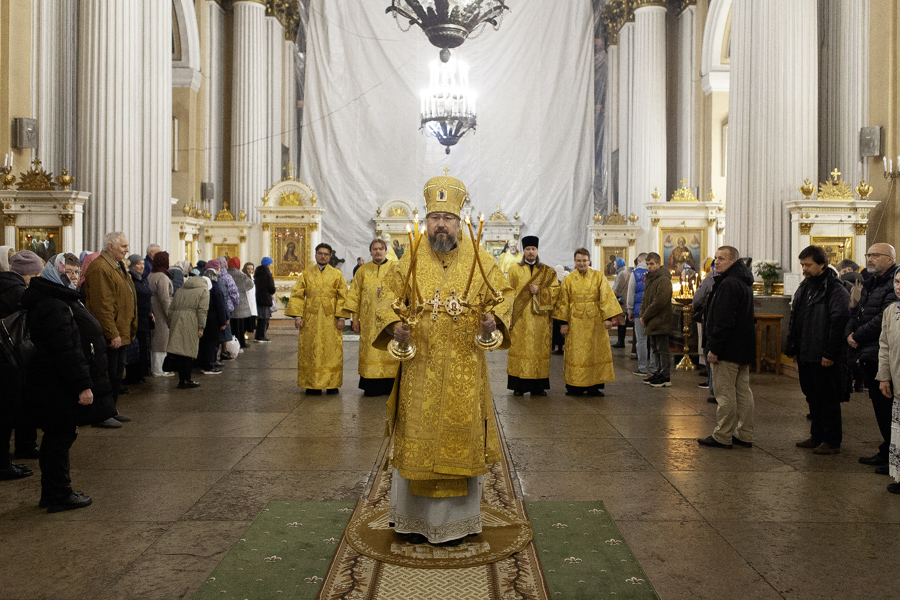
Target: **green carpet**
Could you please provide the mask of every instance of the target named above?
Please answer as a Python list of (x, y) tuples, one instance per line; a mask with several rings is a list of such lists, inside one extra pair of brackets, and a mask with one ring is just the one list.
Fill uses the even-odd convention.
[(619, 530), (601, 502), (525, 502), (543, 571), (554, 600), (587, 599), (594, 600), (655, 599), (659, 598), (643, 570), (626, 544)]
[(355, 504), (348, 501), (274, 501), (269, 503), (247, 530), (242, 538), (229, 552), (194, 596), (194, 600), (217, 599), (260, 599), (267, 598), (313, 600), (317, 595)]

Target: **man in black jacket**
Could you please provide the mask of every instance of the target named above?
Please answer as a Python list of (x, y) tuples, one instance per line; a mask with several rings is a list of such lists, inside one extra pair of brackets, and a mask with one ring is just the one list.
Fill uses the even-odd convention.
[(706, 311), (704, 322), (708, 362), (713, 366), (713, 384), (718, 402), (717, 425), (712, 435), (697, 441), (700, 445), (730, 449), (735, 444), (745, 447), (752, 447), (754, 400), (749, 384), (749, 367), (755, 358), (755, 322), (752, 292), (753, 275), (740, 257), (739, 250), (730, 246), (722, 246), (715, 252), (715, 269), (717, 273)]
[(826, 455), (839, 453), (842, 441), (842, 427), (841, 406), (842, 393), (840, 371), (845, 349), (843, 337), (849, 314), (849, 294), (834, 271), (830, 269), (824, 249), (818, 246), (807, 246), (799, 255), (804, 280), (794, 294), (785, 355), (796, 357), (801, 387), (809, 406), (811, 423), (809, 439), (795, 443), (799, 448), (812, 448), (815, 454)]
[(882, 466), (888, 464), (888, 450), (890, 445), (892, 398), (885, 398), (879, 389), (879, 382), (875, 380), (878, 368), (878, 353), (883, 311), (889, 304), (898, 301), (893, 289), (893, 278), (897, 268), (895, 264), (896, 254), (894, 247), (884, 243), (876, 243), (871, 246), (866, 254), (867, 270), (872, 276), (863, 283), (860, 298), (849, 319), (844, 334), (849, 345), (858, 351), (860, 365), (874, 410), (879, 429), (883, 437), (878, 453), (869, 457), (860, 457), (859, 462), (867, 465)]

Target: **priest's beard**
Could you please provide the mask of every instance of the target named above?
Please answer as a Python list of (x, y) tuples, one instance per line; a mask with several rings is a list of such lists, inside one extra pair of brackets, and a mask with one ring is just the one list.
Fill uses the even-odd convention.
[[(435, 231), (435, 234), (429, 233), (428, 234), (429, 243), (434, 251), (440, 253), (446, 253), (453, 249), (456, 245), (456, 240), (449, 236), (448, 232)], [(438, 233), (445, 233), (445, 237), (438, 237)]]

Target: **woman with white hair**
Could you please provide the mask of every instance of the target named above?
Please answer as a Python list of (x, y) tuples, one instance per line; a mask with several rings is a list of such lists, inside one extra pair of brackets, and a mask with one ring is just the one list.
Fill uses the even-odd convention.
[[(894, 302), (884, 310), (882, 318), (882, 327), (879, 342), (878, 371), (875, 379), (879, 382), (879, 389), (884, 396), (893, 399), (891, 430), (891, 443), (889, 449), (888, 465), (879, 466), (874, 469), (876, 473), (889, 475), (894, 479), (893, 483), (888, 484), (887, 489), (890, 493), (900, 494), (900, 437), (900, 302)], [(900, 269), (895, 274), (893, 281), (895, 295), (900, 296)]]

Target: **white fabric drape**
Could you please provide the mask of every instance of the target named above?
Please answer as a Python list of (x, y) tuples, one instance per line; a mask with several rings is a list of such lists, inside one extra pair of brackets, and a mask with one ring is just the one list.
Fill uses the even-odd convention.
[(539, 235), (542, 260), (549, 264), (572, 264), (572, 250), (589, 242), (587, 231), (593, 204), (593, 53), (592, 8), (588, 0), (549, 3), (531, 0), (516, 2), (496, 32), (489, 29), (452, 52), (470, 66), (470, 86), (477, 92), (478, 126), (446, 155), (436, 140), (419, 133), (419, 91), (428, 85), (429, 65), (439, 53), (416, 27), (403, 34), (381, 4), (365, 0), (313, 1), (310, 7), (300, 176), (316, 190), (320, 205), (327, 210), (323, 218), (323, 240), (334, 245), (338, 256), (349, 259), (367, 255), (376, 207), (390, 199), (402, 199), (422, 208), (423, 183), (446, 168), (465, 183), (472, 199), (473, 213), (491, 214), (499, 204), (510, 219), (517, 211), (524, 225), (523, 234)]

